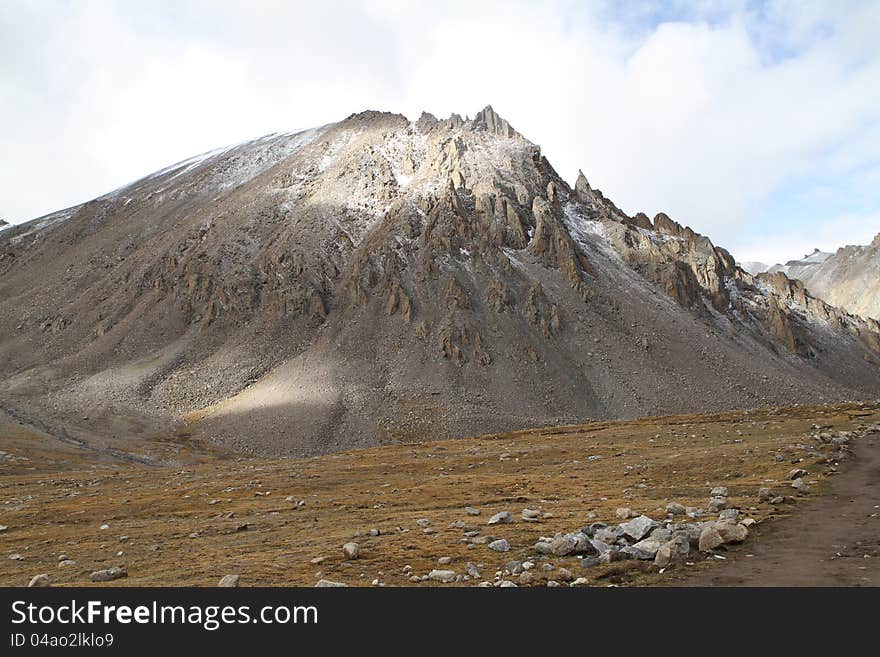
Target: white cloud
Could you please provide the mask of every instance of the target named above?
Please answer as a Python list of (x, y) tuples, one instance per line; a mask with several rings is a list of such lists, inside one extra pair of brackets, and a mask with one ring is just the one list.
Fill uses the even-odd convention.
[[(880, 165), (880, 56), (874, 44), (880, 20), (878, 3), (771, 3), (757, 11), (744, 3), (630, 4), (622, 15), (619, 3), (450, 3), (445, 5), (381, 1), (292, 5), (286, 2), (72, 3), (6, 2), (0, 9), (0, 119), (8, 128), (0, 139), (0, 214), (21, 220), (92, 197), (188, 155), (261, 134), (325, 123), (366, 108), (401, 111), (414, 118), (423, 109), (439, 115), (473, 113), (489, 102), (543, 150), (569, 181), (579, 168), (626, 211), (666, 212), (749, 260), (777, 248), (775, 259), (789, 258), (788, 245), (759, 236), (770, 234), (756, 219), (779, 191), (826, 175), (827, 220), (805, 228), (813, 243), (823, 236), (851, 241), (879, 228), (876, 204), (859, 216), (835, 206), (837, 181), (867, 176)], [(866, 185), (867, 205), (880, 201)]]

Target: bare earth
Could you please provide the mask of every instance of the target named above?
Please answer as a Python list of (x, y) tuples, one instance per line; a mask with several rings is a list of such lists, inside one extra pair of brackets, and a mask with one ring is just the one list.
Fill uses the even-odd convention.
[(874, 434), (856, 443), (852, 460), (848, 462), (841, 474), (831, 478), (826, 494), (807, 501), (789, 517), (767, 521), (757, 533), (757, 539), (732, 549), (729, 560), (697, 575), (684, 577), (681, 583), (690, 586), (880, 586), (880, 437)]
[[(880, 403), (834, 405), (611, 421), (418, 444), (393, 445), (304, 459), (247, 459), (191, 442), (185, 435), (157, 438), (143, 449), (178, 464), (162, 466), (107, 461), (107, 456), (51, 440), (10, 424), (0, 426), (0, 524), (9, 527), (0, 534), (0, 585), (23, 586), (36, 574), (48, 573), (54, 585), (91, 585), (90, 572), (115, 566), (126, 568), (129, 577), (98, 586), (214, 586), (224, 574), (240, 574), (242, 586), (314, 585), (321, 578), (357, 585), (425, 586), (439, 583), (409, 581), (438, 567), (463, 574), (471, 562), (481, 573), (459, 583), (468, 586), (493, 578), (510, 560), (535, 560), (533, 587), (562, 578), (561, 567), (592, 585), (741, 584), (877, 584), (879, 526), (878, 510), (878, 436), (855, 438), (857, 457), (836, 465), (833, 448), (813, 438), (817, 430), (854, 431), (880, 422)], [(577, 558), (536, 555), (533, 545), (540, 537), (576, 530), (594, 521), (616, 522), (615, 509), (626, 506), (662, 521), (668, 501), (705, 508), (712, 486), (728, 486), (731, 503), (757, 522), (744, 546), (706, 556), (692, 551), (688, 561), (660, 571), (652, 562), (626, 561), (584, 569)], [(510, 541), (511, 551), (502, 554), (462, 540), (469, 531)], [(810, 495), (796, 495), (787, 476), (793, 467), (806, 469)], [(488, 526), (488, 518), (505, 509), (515, 517), (512, 524)], [(757, 499), (760, 486), (787, 498), (777, 505)], [(360, 558), (345, 559), (341, 546), (352, 539), (360, 544)], [(525, 507), (541, 510), (538, 522), (526, 522), (519, 517)], [(467, 515), (466, 506), (480, 508), (480, 515)], [(76, 563), (59, 566), (61, 555)]]

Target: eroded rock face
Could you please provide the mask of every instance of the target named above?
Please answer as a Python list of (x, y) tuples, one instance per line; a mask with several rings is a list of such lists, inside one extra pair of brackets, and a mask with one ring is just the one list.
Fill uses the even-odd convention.
[[(596, 418), (876, 395), (880, 326), (838, 312), (783, 276), (754, 278), (736, 267), (730, 253), (664, 214), (627, 216), (580, 174), (572, 189), (534, 146), (488, 106), (471, 120), (363, 112), (335, 124), (293, 135), (275, 135), (176, 165), (99, 199), (0, 233), (0, 389), (5, 403), (50, 425), (61, 423), (74, 439), (113, 438), (110, 418), (125, 418), (135, 435), (169, 430), (185, 417), (196, 435), (255, 452), (305, 454), (405, 440), (455, 436)], [(102, 409), (71, 425), (83, 407)], [(779, 385), (755, 393), (764, 376)]]

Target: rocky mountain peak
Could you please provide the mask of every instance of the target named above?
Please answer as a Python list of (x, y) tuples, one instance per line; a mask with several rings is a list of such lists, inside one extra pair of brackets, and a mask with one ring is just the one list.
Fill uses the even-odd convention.
[[(753, 277), (736, 267), (730, 254), (664, 214), (627, 216), (580, 174), (572, 190), (539, 151), (488, 106), (471, 120), (422, 114), (414, 123), (399, 114), (369, 111), (302, 133), (272, 135), (180, 162), (95, 200), (4, 231), (0, 243), (0, 367), (0, 397), (39, 416), (99, 405), (112, 428), (119, 416), (148, 432), (186, 420), (195, 434), (223, 441), (246, 435), (256, 451), (311, 453), (380, 443), (462, 435), (582, 419), (688, 411), (699, 398), (701, 411), (753, 404), (754, 381), (780, 381), (759, 395), (776, 402), (876, 394), (877, 326), (821, 303), (785, 277)], [(97, 435), (96, 410), (81, 435)]]
[(477, 113), (471, 123), (471, 127), (476, 130), (484, 129), (494, 134), (509, 138), (522, 136), (503, 118), (495, 112), (491, 105), (487, 105), (484, 109)]

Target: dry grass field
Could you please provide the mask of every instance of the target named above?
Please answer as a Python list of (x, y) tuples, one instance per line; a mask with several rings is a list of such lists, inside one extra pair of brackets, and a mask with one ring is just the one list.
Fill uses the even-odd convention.
[[(759, 522), (797, 510), (798, 499), (787, 477), (793, 467), (805, 468), (812, 495), (821, 493), (830, 470), (829, 449), (810, 436), (815, 426), (843, 432), (880, 421), (880, 403), (761, 410), (602, 422), (428, 443), (395, 445), (305, 459), (271, 460), (239, 457), (188, 443), (184, 434), (148, 446), (152, 454), (173, 455), (179, 464), (161, 467), (108, 461), (76, 447), (59, 447), (11, 426), (1, 427), (0, 507), (0, 585), (25, 586), (34, 574), (48, 573), (53, 585), (91, 585), (90, 572), (115, 566), (125, 567), (128, 577), (99, 586), (215, 586), (223, 574), (240, 574), (242, 586), (314, 585), (321, 578), (354, 585), (425, 586), (439, 583), (409, 581), (439, 567), (463, 574), (468, 562), (482, 575), (459, 583), (464, 586), (491, 579), (509, 561), (537, 557), (532, 547), (539, 537), (575, 530), (594, 521), (616, 522), (615, 509), (626, 506), (662, 521), (668, 501), (705, 508), (711, 487), (728, 486), (731, 503)], [(564, 568), (596, 585), (660, 584), (684, 570), (710, 568), (716, 560), (693, 553), (691, 559), (662, 573), (651, 562), (629, 561), (583, 568), (576, 557), (539, 557), (532, 585), (544, 585)], [(483, 544), (462, 542), (465, 531), (509, 540), (511, 551), (498, 554)], [(757, 489), (766, 486), (789, 498), (776, 506), (758, 500)], [(486, 526), (493, 513), (507, 510), (514, 516), (514, 523)], [(351, 540), (360, 544), (360, 557), (346, 561), (341, 546)], [(525, 507), (541, 510), (540, 520), (528, 523), (519, 517)], [(480, 508), (480, 515), (467, 515), (465, 507)], [(61, 555), (76, 563), (58, 566)], [(451, 557), (450, 565), (437, 565), (441, 557)]]

